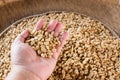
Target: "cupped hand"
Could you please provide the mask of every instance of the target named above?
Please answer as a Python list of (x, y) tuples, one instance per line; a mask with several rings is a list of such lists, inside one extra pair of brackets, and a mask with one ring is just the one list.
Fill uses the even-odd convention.
[[(37, 55), (35, 51), (32, 47), (25, 43), (25, 39), (27, 38), (29, 34), (29, 30), (27, 30), (23, 31), (21, 34), (20, 33), (14, 41), (11, 48), (11, 61), (12, 69), (16, 68), (14, 67), (20, 68), (26, 70), (30, 72), (36, 76), (41, 80), (45, 80), (50, 76), (54, 69), (57, 61), (57, 59), (63, 46), (64, 46), (65, 42), (68, 37), (68, 33), (66, 32), (63, 33), (60, 40), (61, 42), (61, 44), (56, 47), (56, 51), (53, 54), (51, 58), (44, 58)], [(54, 31), (54, 35), (52, 36), (58, 36), (63, 26), (63, 24), (54, 20), (50, 21), (50, 22), (48, 26), (48, 30), (47, 30), (49, 33), (53, 31)], [(37, 24), (34, 29), (35, 31), (36, 29), (36, 31), (41, 29), (44, 24), (45, 21), (41, 19)]]

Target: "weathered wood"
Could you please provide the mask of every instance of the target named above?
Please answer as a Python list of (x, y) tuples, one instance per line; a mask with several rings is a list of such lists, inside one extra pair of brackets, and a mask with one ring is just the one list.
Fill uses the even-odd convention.
[(78, 12), (82, 14), (84, 14), (101, 21), (102, 22), (117, 33), (120, 37), (120, 6), (118, 4), (118, 0), (19, 0), (21, 1), (16, 0), (12, 0), (12, 2), (9, 2), (10, 0), (9, 1), (4, 3), (4, 5), (0, 5), (0, 32), (1, 32), (5, 29), (11, 24), (16, 21), (24, 17), (29, 16), (34, 14), (38, 14), (50, 11), (69, 11)]

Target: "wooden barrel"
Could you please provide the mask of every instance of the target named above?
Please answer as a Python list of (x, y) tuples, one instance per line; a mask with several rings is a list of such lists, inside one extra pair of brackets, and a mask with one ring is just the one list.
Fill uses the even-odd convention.
[(76, 12), (87, 15), (102, 22), (104, 24), (110, 28), (120, 37), (120, 10), (119, 1), (117, 0), (0, 0), (0, 32), (1, 32), (7, 28), (10, 25), (16, 21), (22, 18), (32, 15), (39, 14), (50, 11), (61, 11)]

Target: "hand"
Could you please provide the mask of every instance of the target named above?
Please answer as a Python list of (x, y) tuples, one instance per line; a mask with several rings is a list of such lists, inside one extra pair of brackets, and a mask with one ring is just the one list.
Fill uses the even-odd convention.
[[(61, 40), (61, 44), (57, 46), (56, 51), (57, 52), (54, 52), (51, 58), (47, 58), (39, 57), (36, 53), (32, 48), (32, 47), (25, 43), (24, 42), (28, 35), (29, 35), (29, 31), (27, 30), (24, 31), (18, 36), (17, 37), (13, 43), (11, 49), (11, 59), (12, 71), (10, 73), (14, 72), (14, 68), (15, 69), (16, 69), (15, 71), (17, 72), (16, 70), (22, 70), (29, 73), (35, 76), (40, 80), (45, 80), (50, 76), (54, 69), (57, 61), (57, 59), (63, 46), (64, 46), (66, 40), (68, 36), (68, 33), (66, 32), (62, 34)], [(51, 21), (48, 26), (48, 30), (47, 30), (48, 32), (55, 31), (54, 36), (58, 36), (59, 33), (63, 26), (63, 24), (56, 21)], [(44, 25), (44, 20), (40, 20), (37, 24), (35, 28), (33, 29), (36, 30), (40, 30), (43, 25)], [(27, 73), (25, 74), (28, 75)], [(31, 79), (34, 80), (36, 79)], [(21, 71), (17, 71), (19, 72)]]

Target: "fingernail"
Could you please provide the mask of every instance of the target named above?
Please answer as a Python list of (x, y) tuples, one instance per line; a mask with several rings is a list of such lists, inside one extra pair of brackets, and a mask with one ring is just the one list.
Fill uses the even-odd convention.
[(57, 27), (56, 27), (54, 36), (58, 36), (61, 30), (62, 30), (63, 24), (59, 22), (57, 25)]
[(58, 20), (51, 20), (48, 26), (48, 32), (50, 32), (54, 30), (58, 22), (56, 21)]
[(45, 21), (44, 19), (40, 19), (37, 23), (36, 26), (35, 31), (41, 29)]
[[(64, 32), (62, 36), (62, 39), (65, 39), (66, 40), (67, 38), (66, 37), (68, 37), (68, 32)], [(66, 38), (66, 39), (65, 39)]]

